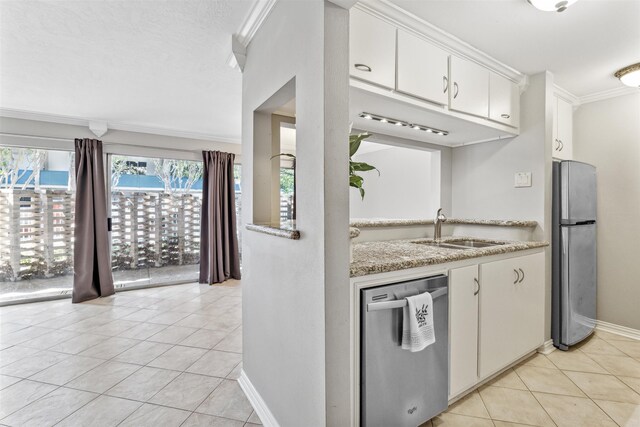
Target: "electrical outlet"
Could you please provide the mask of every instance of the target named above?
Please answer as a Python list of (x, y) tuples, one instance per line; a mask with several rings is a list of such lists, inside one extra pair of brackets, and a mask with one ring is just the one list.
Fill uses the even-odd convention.
[(515, 187), (518, 188), (527, 187), (531, 187), (532, 185), (532, 176), (531, 172), (519, 172), (515, 174)]

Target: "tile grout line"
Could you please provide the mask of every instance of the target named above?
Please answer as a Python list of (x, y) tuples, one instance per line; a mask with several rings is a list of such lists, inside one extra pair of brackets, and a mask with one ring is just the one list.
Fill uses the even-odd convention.
[[(516, 370), (517, 369), (513, 369), (516, 375), (525, 386), (527, 390), (547, 415), (554, 425), (556, 426), (558, 425), (555, 421), (551, 415), (547, 410), (541, 403), (535, 395), (533, 391), (531, 391), (529, 387)], [(543, 357), (548, 360), (548, 358), (544, 355), (540, 355)]]

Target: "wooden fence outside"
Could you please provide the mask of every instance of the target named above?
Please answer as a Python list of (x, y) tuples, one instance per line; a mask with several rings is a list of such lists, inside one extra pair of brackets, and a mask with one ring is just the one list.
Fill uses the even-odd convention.
[(0, 280), (8, 280), (12, 281), (34, 277), (50, 277), (66, 274), (72, 271), (73, 257), (74, 193), (62, 190), (51, 190), (0, 190)]
[(200, 220), (201, 198), (191, 194), (181, 194), (174, 196), (166, 193), (152, 192), (113, 192), (112, 197), (112, 270), (134, 269), (172, 265), (198, 264), (199, 260), (200, 236)]
[[(180, 194), (175, 196), (157, 192), (113, 192), (112, 197), (112, 270), (127, 270), (170, 265), (198, 264), (199, 260), (201, 198), (192, 194)], [(74, 193), (63, 190), (29, 190), (0, 190), (0, 281), (13, 281), (34, 278), (47, 278), (73, 273)]]

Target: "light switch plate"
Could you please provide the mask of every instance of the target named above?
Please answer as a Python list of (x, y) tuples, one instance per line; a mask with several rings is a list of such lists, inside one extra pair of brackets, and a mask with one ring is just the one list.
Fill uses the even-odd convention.
[(515, 187), (518, 188), (527, 187), (531, 187), (532, 185), (532, 176), (531, 172), (519, 172), (515, 174)]

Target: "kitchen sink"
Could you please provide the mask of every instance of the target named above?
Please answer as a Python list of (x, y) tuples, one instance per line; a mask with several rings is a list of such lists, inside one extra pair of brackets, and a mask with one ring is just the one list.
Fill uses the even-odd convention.
[(505, 244), (500, 242), (482, 241), (466, 239), (461, 240), (449, 240), (445, 242), (450, 245), (461, 246), (468, 248), (482, 248), (502, 245)]
[(447, 249), (451, 249), (462, 250), (476, 248), (483, 248), (502, 245), (505, 244), (500, 242), (485, 241), (481, 241), (469, 239), (461, 239), (459, 240), (449, 240), (441, 242), (427, 241), (416, 241), (412, 242), (412, 243), (444, 248)]
[(441, 242), (439, 243), (431, 241), (415, 241), (411, 243), (437, 247), (439, 247), (447, 249), (451, 249), (462, 250), (468, 249), (471, 247), (465, 247), (465, 246), (449, 244), (448, 242)]

